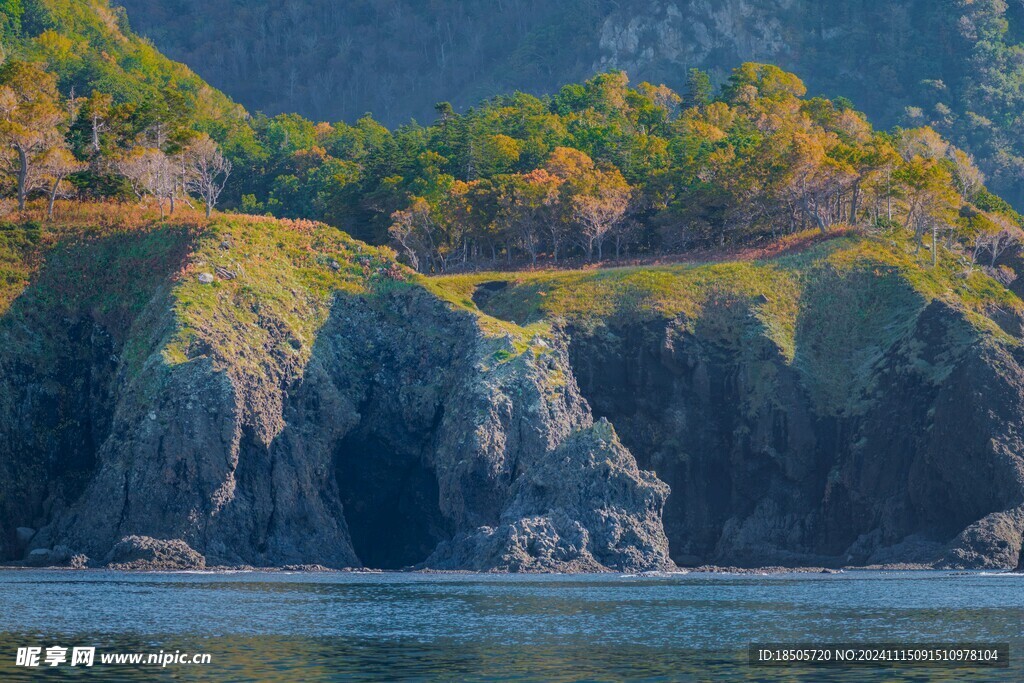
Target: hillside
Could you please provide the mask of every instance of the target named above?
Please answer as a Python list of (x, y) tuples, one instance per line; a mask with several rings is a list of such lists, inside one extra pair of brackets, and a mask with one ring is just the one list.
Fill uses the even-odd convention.
[(905, 232), (842, 235), (763, 260), (593, 271), (421, 278), (379, 251), (322, 225), (233, 216), (184, 215), (170, 221), (104, 206), (67, 205), (62, 224), (8, 223), (0, 231), (5, 309), (0, 320), (0, 461), (5, 465), (0, 504), (5, 559), (139, 566), (293, 565), (539, 570), (653, 569), (680, 563), (831, 565), (908, 562), (966, 567), (1010, 567), (1019, 562), (1024, 472), (1018, 428), (1024, 397), (1020, 344), (1024, 304), (1001, 284), (949, 254), (934, 269)]
[(22, 3), (16, 0), (6, 5), (1, 55), (5, 59), (20, 59), (44, 62), (50, 71), (58, 75), (61, 92), (88, 96), (94, 89), (111, 95), (116, 102), (166, 111), (167, 115), (207, 125), (243, 118), (244, 110), (219, 91), (212, 88), (186, 66), (169, 60), (148, 42), (135, 35), (129, 28), (123, 9), (113, 9), (106, 0), (32, 0)]
[[(691, 71), (681, 94), (613, 70), (541, 98), (519, 93), (492, 98), (463, 113), (442, 104), (433, 123), (388, 129), (368, 116), (351, 123), (318, 123), (298, 115), (253, 116), (132, 33), (123, 15), (102, 0), (7, 2), (0, 73), (0, 191), (17, 199), (0, 201), (0, 560), (40, 565), (158, 568), (309, 565), (521, 571), (641, 571), (702, 564), (834, 566), (907, 563), (946, 567), (1012, 567), (1020, 562), (1024, 490), (1021, 262), (1022, 217), (989, 189), (973, 158), (927, 126), (880, 132), (846, 100), (809, 96), (801, 78), (769, 63), (739, 63), (717, 89), (703, 72)], [(676, 265), (600, 268), (625, 257)], [(768, 15), (753, 13), (760, 30), (776, 30)], [(523, 21), (554, 21), (551, 7)], [(533, 272), (450, 274), (527, 267)]]
[[(707, 73), (692, 70), (680, 92), (612, 70), (540, 98), (518, 92), (490, 98), (461, 114), (442, 102), (431, 125), (408, 124), (390, 130), (367, 115), (352, 123), (320, 123), (295, 114), (250, 116), (182, 65), (171, 62), (130, 31), (122, 12), (99, 0), (84, 5), (43, 0), (21, 6), (7, 28), (9, 50), (0, 74), (5, 113), (0, 132), (10, 152), (0, 157), (0, 191), (25, 197), (62, 196), (96, 199), (152, 199), (173, 209), (178, 200), (280, 217), (323, 221), (367, 242), (394, 246), (403, 262), (426, 274), (530, 265), (680, 254), (696, 249), (765, 244), (816, 225), (823, 233), (847, 223), (863, 228), (905, 225), (979, 256), (1020, 229), (1021, 217), (988, 189), (974, 158), (927, 126), (880, 131), (847, 100), (809, 96), (803, 79), (772, 64), (749, 62), (736, 65), (717, 89)], [(15, 145), (34, 144), (22, 167)]]
[(173, 57), (191, 65), (216, 86), (233, 95), (250, 108), (272, 114), (296, 111), (315, 119), (352, 121), (370, 110), (392, 127), (408, 120), (432, 121), (436, 101), (452, 101), (460, 111), (485, 98), (516, 90), (553, 94), (566, 82), (579, 82), (606, 68), (626, 69), (637, 82), (646, 80), (684, 92), (688, 68), (707, 68), (722, 83), (732, 68), (745, 61), (772, 62), (803, 76), (813, 95), (848, 98), (880, 126), (930, 124), (981, 160), (997, 191), (1019, 206), (1024, 204), (1020, 182), (1024, 148), (1015, 132), (1022, 107), (1020, 54), (1024, 7), (1004, 0), (829, 3), (810, 0), (734, 0), (722, 3), (641, 0), (538, 3), (531, 0), (511, 0), (479, 8), (464, 3), (364, 2), (343, 6), (324, 0), (301, 0), (286, 7), (264, 1), (239, 4), (224, 2), (122, 0), (133, 25)]

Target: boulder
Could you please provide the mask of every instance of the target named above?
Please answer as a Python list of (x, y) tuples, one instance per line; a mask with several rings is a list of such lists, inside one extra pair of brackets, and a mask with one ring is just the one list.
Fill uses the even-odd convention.
[(119, 570), (138, 570), (163, 571), (204, 569), (206, 565), (205, 558), (181, 540), (162, 540), (144, 536), (127, 536), (117, 543), (106, 558), (107, 568)]
[(68, 567), (72, 569), (87, 569), (91, 564), (90, 560), (86, 555), (78, 554), (71, 557), (68, 563)]

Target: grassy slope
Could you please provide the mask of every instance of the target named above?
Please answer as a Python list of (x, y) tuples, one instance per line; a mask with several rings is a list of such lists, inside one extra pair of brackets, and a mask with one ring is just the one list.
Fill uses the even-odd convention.
[(194, 235), (203, 227), (199, 215), (182, 216), (179, 220), (165, 223), (153, 220), (141, 209), (120, 210), (112, 205), (88, 205), (64, 204), (58, 208), (64, 218), (56, 223), (44, 222), (42, 206), (35, 206), (25, 216), (0, 222), (0, 319), (7, 322), (26, 321), (42, 312), (70, 314), (82, 312), (108, 324), (111, 333), (123, 340), (128, 322), (146, 305), (158, 280), (168, 277), (181, 263)]
[[(289, 353), (307, 357), (317, 329), (324, 322), (334, 292), (362, 293), (379, 280), (407, 277), (388, 252), (360, 244), (338, 231), (319, 224), (223, 214), (208, 221), (199, 213), (183, 212), (162, 222), (152, 211), (134, 207), (66, 203), (58, 207), (58, 223), (41, 221), (41, 207), (35, 207), (23, 221), (0, 223), (0, 320), (11, 323), (47, 312), (67, 315), (84, 314), (109, 325), (111, 333), (125, 342), (133, 320), (143, 311), (161, 284), (168, 284), (178, 329), (163, 351), (168, 363), (180, 363), (200, 352), (209, 352), (233, 367), (252, 370), (259, 357), (252, 350), (266, 347), (267, 331), (260, 324), (273, 319), (276, 333), (290, 340)], [(199, 283), (200, 273), (215, 274), (218, 267), (235, 273), (235, 280), (218, 277), (211, 286)]]
[(932, 268), (928, 250), (917, 253), (905, 234), (882, 235), (843, 235), (801, 251), (765, 260), (737, 260), (706, 264), (634, 267), (603, 270), (526, 273), (486, 273), (439, 278), (429, 284), (431, 290), (458, 306), (476, 310), (471, 297), (479, 284), (500, 280), (511, 285), (486, 303), (487, 314), (522, 323), (561, 319), (593, 331), (604, 325), (632, 325), (659, 319), (678, 319), (697, 336), (743, 353), (750, 349), (754, 338), (768, 338), (777, 348), (780, 355), (802, 373), (823, 412), (853, 411), (852, 397), (860, 395), (873, 364), (911, 328), (919, 312), (933, 299), (941, 299), (962, 310), (979, 334), (964, 344), (983, 339), (1016, 346), (1021, 341), (1005, 333), (987, 315), (994, 309), (1024, 314), (1024, 301), (979, 270), (968, 273), (960, 258), (943, 251), (938, 268)]
[[(113, 336), (123, 342), (130, 367), (138, 367), (153, 351), (133, 325), (158, 292), (168, 292), (174, 331), (159, 343), (163, 362), (172, 366), (205, 355), (249, 386), (279, 387), (300, 376), (336, 294), (373, 297), (399, 290), (425, 288), (457, 309), (476, 315), (485, 334), (506, 340), (495, 357), (497, 363), (529, 350), (538, 351), (555, 318), (596, 331), (605, 326), (640, 324), (661, 319), (678, 319), (688, 331), (723, 348), (754, 355), (767, 339), (783, 360), (803, 373), (819, 407), (827, 413), (856, 409), (849, 403), (865, 389), (873, 365), (912, 327), (920, 310), (939, 297), (962, 311), (978, 332), (964, 344), (985, 340), (1010, 346), (1021, 343), (994, 324), (988, 314), (995, 308), (1024, 315), (1024, 302), (978, 269), (969, 274), (956, 256), (944, 252), (938, 268), (931, 268), (928, 251), (916, 252), (905, 235), (846, 235), (771, 259), (594, 270), (528, 273), (489, 273), (424, 279), (398, 265), (389, 250), (368, 247), (325, 225), (224, 214), (208, 222), (199, 214), (186, 213), (164, 222), (139, 208), (67, 204), (58, 208), (64, 218), (55, 226), (38, 220), (0, 226), (0, 335), (12, 342), (45, 344), (45, 335), (24, 338), (18, 330), (44, 328), (37, 320), (48, 316), (53, 324), (84, 314), (105, 324)], [(479, 283), (503, 280), (511, 285), (479, 311), (471, 298)], [(200, 284), (200, 273), (216, 274), (218, 268), (235, 273), (235, 279), (217, 278), (213, 285)]]
[[(86, 317), (103, 324), (118, 343), (131, 373), (152, 357), (155, 342), (164, 363), (171, 367), (205, 355), (247, 386), (272, 392), (300, 376), (337, 295), (363, 296), (385, 305), (385, 294), (420, 289), (426, 281), (399, 264), (390, 249), (370, 247), (322, 224), (219, 213), (209, 222), (199, 213), (184, 211), (164, 221), (152, 209), (110, 204), (58, 204), (58, 222), (46, 222), (41, 204), (15, 222), (0, 222), (0, 339), (14, 344), (41, 365), (53, 352), (49, 330)], [(510, 358), (531, 348), (531, 339), (547, 327), (542, 324), (528, 328), (480, 315), (481, 328), (487, 336), (504, 339), (500, 353)], [(156, 329), (169, 311), (173, 320), (169, 335)], [(202, 273), (215, 276), (212, 285), (199, 282)]]

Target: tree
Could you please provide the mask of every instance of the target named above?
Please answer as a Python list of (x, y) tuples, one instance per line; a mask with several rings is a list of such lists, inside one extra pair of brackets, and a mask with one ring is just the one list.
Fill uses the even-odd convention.
[(519, 161), (522, 149), (522, 145), (519, 141), (504, 134), (484, 136), (481, 140), (475, 141), (472, 146), (471, 161), (476, 175), (487, 177), (510, 172), (515, 164)]
[(137, 148), (129, 154), (117, 161), (115, 166), (118, 172), (127, 179), (137, 197), (141, 199), (148, 194), (156, 198), (161, 212), (164, 217), (164, 200), (172, 196), (175, 190), (174, 175), (175, 170), (169, 157), (159, 148)]
[(418, 272), (420, 268), (419, 254), (421, 246), (418, 233), (417, 216), (414, 211), (410, 209), (396, 211), (391, 215), (392, 224), (388, 231), (391, 238), (400, 248), (407, 258), (411, 267)]
[(90, 137), (90, 143), (93, 155), (99, 155), (102, 151), (102, 134), (108, 129), (113, 99), (109, 94), (93, 91), (92, 95), (85, 102), (85, 115), (88, 121)]
[(439, 102), (434, 105), (435, 112), (437, 113), (438, 121), (442, 126), (446, 126), (456, 116), (453, 106), (450, 102), (444, 101), (446, 102)]
[(948, 151), (948, 157), (951, 164), (954, 181), (963, 198), (967, 201), (972, 201), (976, 195), (984, 186), (985, 176), (977, 166), (972, 156), (966, 152), (956, 148), (950, 147)]
[(895, 179), (895, 173), (902, 163), (902, 159), (896, 149), (884, 139), (879, 139), (874, 146), (872, 165), (869, 169), (863, 181), (866, 191), (874, 201), (874, 219), (876, 223), (881, 222), (883, 202), (885, 209), (885, 219), (887, 223), (892, 223), (894, 216), (894, 203), (899, 199), (901, 191)]
[(587, 258), (591, 260), (596, 245), (598, 261), (603, 259), (603, 244), (615, 228), (622, 222), (628, 208), (631, 195), (631, 188), (617, 169), (606, 171), (596, 170), (586, 176), (570, 181), (573, 216), (580, 225)]
[(210, 217), (231, 173), (232, 163), (223, 156), (216, 143), (205, 133), (187, 148), (185, 155), (188, 174), (185, 180), (186, 186), (201, 198), (205, 204), (206, 217)]
[(826, 147), (828, 139), (822, 135), (798, 133), (793, 136), (792, 146), (787, 163), (789, 171), (784, 182), (784, 194), (824, 233), (833, 225), (848, 218), (835, 200), (854, 184), (858, 176), (849, 164), (831, 157)]
[(508, 233), (515, 236), (529, 255), (532, 265), (536, 264), (539, 246), (544, 235), (545, 226), (549, 226), (549, 234), (552, 238), (553, 259), (557, 262), (559, 248), (561, 244), (561, 232), (550, 227), (557, 225), (556, 209), (559, 197), (558, 190), (561, 181), (543, 169), (537, 169), (529, 174), (509, 176), (505, 178), (499, 200), (500, 211), (499, 218)]
[(796, 75), (789, 73), (774, 65), (748, 62), (733, 70), (722, 92), (724, 97), (730, 102), (743, 102), (751, 98), (782, 99), (803, 97), (807, 91), (806, 86)]
[(56, 77), (37, 64), (13, 61), (0, 68), (0, 151), (0, 162), (16, 176), (18, 207), (24, 211), (27, 197), (32, 188), (35, 167), (49, 151), (63, 143), (61, 128), (65, 121), (66, 112), (61, 105), (56, 86)]
[[(665, 119), (671, 120), (676, 118), (683, 100), (684, 99), (667, 86), (663, 84), (656, 86), (650, 83), (645, 82), (640, 84), (637, 88), (638, 93), (648, 100), (655, 107), (663, 111)], [(710, 99), (710, 79), (707, 84), (708, 89), (706, 98)]]
[(955, 222), (958, 210), (962, 202), (956, 190), (951, 176), (945, 165), (939, 161), (916, 156), (897, 171), (895, 177), (902, 187), (907, 214), (906, 219), (907, 225), (913, 229), (918, 248), (921, 248), (924, 233), (930, 230), (932, 234), (933, 263), (937, 263), (938, 232), (948, 230)]
[[(437, 252), (438, 234), (438, 225), (434, 218), (430, 204), (425, 198), (415, 197), (407, 209), (397, 211), (392, 214), (392, 224), (389, 230), (389, 235), (407, 257), (411, 266), (416, 270), (421, 270), (421, 266), (425, 266), (423, 271), (428, 272), (434, 269), (434, 256)], [(421, 263), (420, 256), (426, 257), (426, 264)]]
[(594, 168), (594, 162), (587, 154), (579, 150), (568, 147), (559, 147), (554, 149), (545, 165), (545, 170), (564, 181), (593, 172)]
[[(0, 0), (0, 38), (0, 42), (6, 42), (16, 37), (21, 29), (21, 19), (24, 13), (24, 7), (21, 0)], [(0, 45), (0, 57), (3, 54), (2, 45)]]
[(961, 213), (961, 217), (958, 222), (958, 234), (965, 246), (965, 251), (969, 258), (971, 272), (976, 267), (983, 253), (989, 252), (993, 268), (997, 259), (1014, 241), (1020, 230), (1013, 222), (998, 214), (977, 210), (973, 207), (967, 205)]
[(66, 177), (84, 170), (89, 166), (77, 160), (71, 152), (65, 147), (54, 147), (40, 161), (40, 174), (49, 181), (48, 204), (47, 215), (51, 220), (54, 216), (54, 207), (57, 197), (61, 195)]
[(567, 223), (561, 189), (564, 181), (542, 169), (536, 169), (523, 177), (529, 189), (531, 200), (538, 208), (537, 217), (548, 241), (553, 260), (557, 265), (560, 252), (568, 236)]
[(475, 256), (481, 256), (485, 250), (490, 252), (491, 262), (497, 262), (497, 247), (505, 238), (499, 216), (502, 210), (499, 201), (500, 191), (491, 180), (477, 180), (465, 184), (465, 192), (459, 196), (460, 206), (455, 220), (465, 223), (462, 231), (471, 243), (470, 251)]
[(991, 216), (993, 227), (985, 234), (984, 244), (990, 255), (990, 267), (995, 268), (999, 258), (1007, 249), (1021, 242), (1022, 232), (1019, 226), (1004, 216), (996, 214)]
[(927, 126), (903, 131), (897, 141), (897, 148), (905, 160), (909, 162), (915, 157), (926, 159), (935, 160), (944, 158), (950, 150), (950, 145), (933, 129)]
[(171, 214), (175, 213), (176, 201), (179, 196), (191, 207), (191, 203), (188, 202), (189, 179), (192, 172), (190, 165), (190, 160), (187, 149), (181, 149), (168, 156), (170, 167), (170, 188), (169, 201)]
[(591, 158), (580, 150), (560, 146), (553, 151), (544, 168), (561, 186), (560, 195), (570, 218), (580, 229), (580, 241), (588, 259), (592, 259), (596, 246), (599, 259), (603, 257), (603, 243), (624, 217), (631, 197), (632, 189), (620, 172), (612, 166), (606, 170), (598, 169)]
[(690, 68), (686, 81), (686, 87), (685, 96), (683, 100), (683, 105), (688, 108), (705, 106), (711, 102), (713, 94), (713, 89), (710, 77), (708, 73), (696, 68)]

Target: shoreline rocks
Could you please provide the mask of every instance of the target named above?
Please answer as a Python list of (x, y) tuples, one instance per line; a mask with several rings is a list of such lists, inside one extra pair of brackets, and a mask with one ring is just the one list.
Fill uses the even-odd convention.
[(115, 545), (105, 559), (106, 568), (113, 570), (132, 571), (201, 570), (206, 568), (206, 559), (182, 540), (159, 540), (143, 536), (129, 536), (124, 538)]

